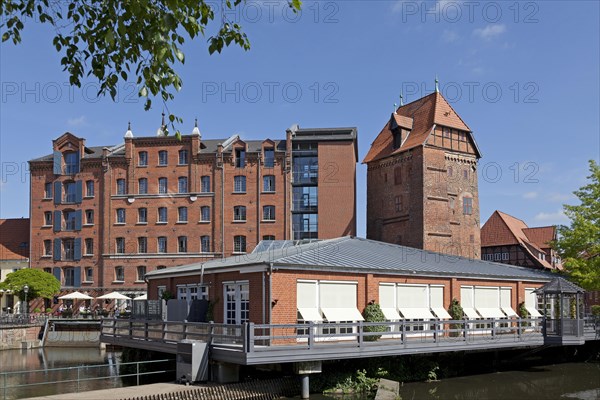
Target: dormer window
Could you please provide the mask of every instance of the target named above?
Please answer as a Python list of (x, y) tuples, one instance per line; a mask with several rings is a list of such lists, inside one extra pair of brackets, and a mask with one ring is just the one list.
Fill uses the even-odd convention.
[(244, 168), (245, 166), (245, 150), (241, 149), (236, 149), (235, 152), (235, 167), (238, 168)]
[(69, 175), (73, 175), (79, 173), (79, 156), (77, 152), (65, 152), (64, 154), (65, 170), (65, 174)]
[(393, 149), (397, 149), (400, 148), (402, 141), (402, 130), (398, 128), (393, 131)]
[(272, 168), (274, 167), (275, 157), (274, 152), (274, 148), (270, 147), (264, 149), (264, 166), (267, 168)]

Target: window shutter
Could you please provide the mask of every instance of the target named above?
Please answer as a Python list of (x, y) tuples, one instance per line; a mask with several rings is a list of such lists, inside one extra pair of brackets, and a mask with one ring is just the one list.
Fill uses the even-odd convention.
[(77, 261), (81, 259), (81, 255), (82, 251), (81, 246), (81, 238), (75, 238), (74, 243), (74, 260)]
[(54, 211), (53, 226), (53, 231), (55, 232), (59, 232), (61, 231), (62, 219), (62, 215), (61, 211), (57, 210)]
[(75, 182), (76, 186), (76, 198), (75, 202), (77, 203), (81, 203), (83, 198), (83, 182), (80, 180)]
[(60, 282), (62, 282), (61, 279), (61, 268), (59, 267), (54, 267), (53, 270), (53, 274), (56, 279)]
[(81, 287), (81, 267), (75, 267), (73, 268), (74, 272), (74, 279), (73, 286), (76, 287)]
[(53, 195), (54, 199), (54, 204), (61, 204), (62, 194), (62, 186), (61, 182), (54, 182), (54, 191)]
[(75, 229), (76, 231), (80, 231), (82, 228), (82, 210), (76, 210), (75, 225)]
[(55, 238), (54, 241), (54, 247), (53, 251), (54, 261), (60, 261), (61, 259), (61, 254), (62, 246), (61, 239), (57, 238)]
[(62, 175), (62, 153), (59, 151), (54, 151), (53, 154), (53, 173), (56, 175)]

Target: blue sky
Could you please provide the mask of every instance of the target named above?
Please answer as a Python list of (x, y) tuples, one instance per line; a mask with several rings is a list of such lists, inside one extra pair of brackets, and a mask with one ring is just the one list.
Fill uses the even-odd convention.
[[(222, 138), (238, 132), (245, 139), (283, 138), (288, 127), (297, 122), (302, 127), (357, 126), (359, 135), (359, 153), (361, 160), (390, 115), (401, 91), (407, 103), (433, 91), (435, 74), (439, 75), (440, 90), (473, 131), (483, 154), (478, 171), (482, 222), (498, 209), (523, 219), (530, 227), (568, 222), (561, 212), (563, 203), (575, 203), (572, 192), (585, 183), (588, 172), (587, 160), (600, 158), (600, 10), (598, 1), (489, 2), (433, 1), (340, 1), (304, 2), (302, 14), (294, 16), (281, 1), (249, 1), (238, 13), (227, 16), (243, 25), (253, 45), (249, 52), (233, 47), (210, 57), (203, 37), (185, 45), (186, 63), (176, 67), (185, 84), (168, 109), (185, 119), (181, 131), (190, 133), (196, 116), (204, 138)], [(2, 44), (0, 48), (0, 151), (2, 170), (0, 185), (0, 218), (28, 217), (28, 188), (27, 160), (51, 153), (51, 140), (68, 131), (86, 138), (88, 146), (118, 144), (131, 120), (134, 136), (153, 135), (158, 127), (163, 106), (156, 100), (153, 109), (146, 113), (133, 83), (121, 83), (117, 101), (95, 98), (96, 82), (88, 80), (81, 89), (69, 88), (67, 75), (60, 70), (60, 57), (51, 45), (52, 30), (34, 22), (26, 26), (22, 45)], [(360, 164), (357, 169), (358, 193), (358, 235), (365, 236), (366, 168)], [(217, 25), (212, 24), (207, 33), (215, 32)]]

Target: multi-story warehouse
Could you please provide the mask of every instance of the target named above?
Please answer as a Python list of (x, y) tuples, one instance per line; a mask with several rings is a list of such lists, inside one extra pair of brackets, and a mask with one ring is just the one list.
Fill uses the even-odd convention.
[(249, 252), (262, 240), (330, 238), (356, 234), (355, 199), (355, 173), (357, 158), (357, 133), (355, 128), (301, 129), (296, 125), (288, 130), (285, 140), (244, 141), (237, 135), (221, 140), (203, 140), (197, 127), (188, 135), (177, 138), (164, 135), (164, 124), (153, 137), (135, 137), (129, 128), (121, 145), (101, 147), (87, 147), (84, 139), (67, 132), (53, 141), (53, 153), (30, 161), (31, 177), (30, 199), (31, 233), (31, 266), (53, 273), (66, 289), (83, 288), (93, 295), (109, 289), (132, 292), (145, 290), (144, 275), (152, 270)]
[(411, 103), (399, 107), (376, 138), (363, 162), (367, 165), (367, 238), (447, 254), (453, 254), (480, 259), (479, 199), (478, 195), (477, 166), (480, 153), (471, 130), (437, 90), (435, 92)]

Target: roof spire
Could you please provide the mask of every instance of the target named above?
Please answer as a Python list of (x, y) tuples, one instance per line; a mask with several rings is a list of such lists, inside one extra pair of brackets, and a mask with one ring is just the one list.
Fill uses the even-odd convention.
[(124, 136), (126, 138), (133, 138), (133, 134), (131, 130), (131, 124), (129, 120), (128, 125), (128, 127), (126, 132)]
[(165, 114), (163, 110), (162, 115), (161, 125), (157, 132), (156, 134), (158, 138), (159, 137), (165, 136), (166, 127), (165, 124)]
[(201, 136), (200, 131), (198, 127), (197, 118), (195, 118), (195, 124), (192, 132), (192, 136), (193, 135)]
[(396, 114), (397, 108), (398, 107), (396, 103), (395, 102), (393, 106), (394, 108), (393, 113)]
[(435, 92), (438, 93), (439, 93), (439, 83), (438, 78), (436, 73), (435, 80)]
[(401, 90), (400, 97), (400, 106), (403, 106), (404, 104), (402, 91)]

